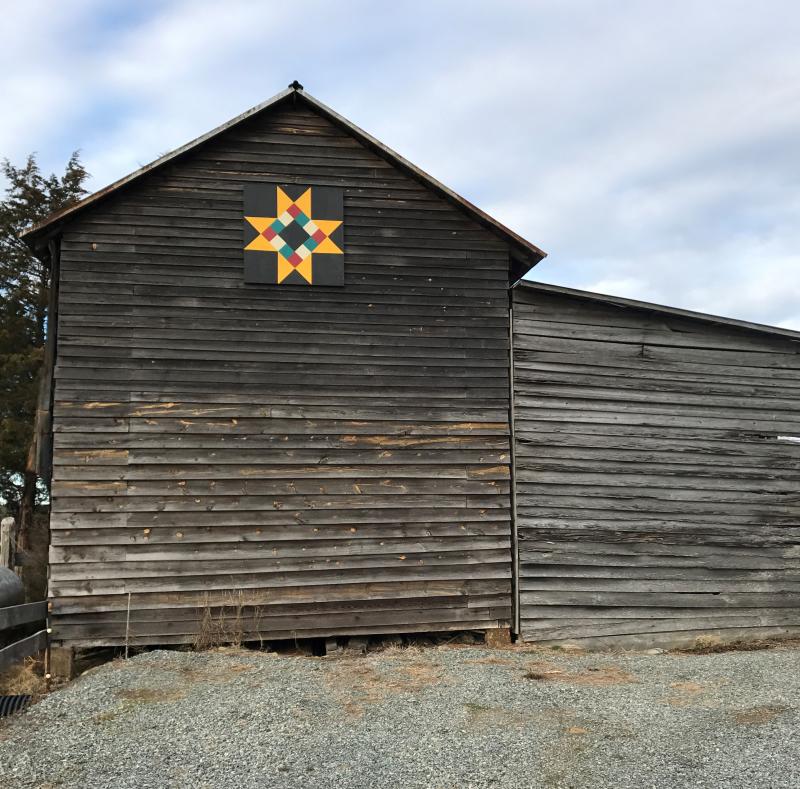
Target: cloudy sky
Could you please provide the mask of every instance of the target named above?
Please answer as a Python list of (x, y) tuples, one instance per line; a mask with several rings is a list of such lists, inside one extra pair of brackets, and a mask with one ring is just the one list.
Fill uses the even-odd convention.
[(733, 1), (580, 0), (371, 2), (303, 2), (235, 0), (102, 0), (0, 0), (5, 30), (0, 56), (0, 154), (18, 162), (34, 149), (47, 170), (60, 169), (73, 148), (80, 148), (96, 189), (267, 98), (296, 78), (313, 94), (550, 253), (533, 272), (539, 280), (800, 329), (800, 6), (791, 0)]

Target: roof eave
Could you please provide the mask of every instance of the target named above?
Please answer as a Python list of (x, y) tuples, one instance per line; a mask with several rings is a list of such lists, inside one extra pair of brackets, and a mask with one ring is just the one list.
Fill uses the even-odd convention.
[(518, 287), (588, 300), (625, 308), (630, 308), (666, 314), (676, 317), (698, 320), (718, 325), (784, 337), (791, 340), (800, 341), (800, 331), (720, 316), (621, 297), (614, 296), (527, 280), (521, 280), (512, 285), (513, 290)]

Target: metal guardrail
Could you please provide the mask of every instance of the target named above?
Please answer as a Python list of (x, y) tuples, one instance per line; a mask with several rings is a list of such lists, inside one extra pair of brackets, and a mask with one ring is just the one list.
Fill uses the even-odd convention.
[[(21, 660), (48, 648), (47, 613), (47, 602), (38, 602), (0, 607), (0, 673)], [(16, 524), (13, 518), (7, 517), (0, 520), (0, 568), (14, 569), (17, 562), (15, 537), (16, 533)], [(4, 632), (17, 629), (25, 626), (24, 634), (20, 639), (18, 633), (3, 638)], [(16, 641), (8, 643), (9, 638), (17, 637)], [(37, 630), (31, 634), (31, 629), (37, 626)]]
[(0, 671), (3, 671), (18, 661), (47, 648), (48, 642), (48, 635), (46, 627), (47, 605), (45, 601), (37, 602), (0, 608), (0, 635), (5, 631), (25, 625), (40, 624), (41, 629), (6, 646), (0, 648)]

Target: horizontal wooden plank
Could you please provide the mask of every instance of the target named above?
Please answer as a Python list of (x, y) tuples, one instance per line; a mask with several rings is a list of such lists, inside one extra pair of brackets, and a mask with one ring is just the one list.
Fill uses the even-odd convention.
[(192, 621), (211, 615), (226, 618), (242, 613), (253, 616), (276, 617), (299, 616), (308, 617), (313, 616), (324, 617), (328, 615), (376, 613), (391, 611), (427, 611), (464, 608), (475, 609), (506, 608), (510, 606), (508, 595), (503, 593), (443, 594), (415, 597), (349, 599), (307, 602), (275, 602), (263, 601), (259, 604), (253, 604), (246, 596), (232, 591), (223, 601), (178, 607), (137, 607), (141, 597), (132, 597), (132, 609), (101, 609), (94, 611), (64, 613), (59, 606), (58, 616), (61, 623), (81, 625), (102, 622), (117, 623), (121, 622), (146, 623), (162, 620), (171, 622)]
[(446, 483), (439, 479), (413, 478), (356, 478), (347, 480), (337, 479), (328, 480), (323, 483), (309, 476), (290, 480), (237, 480), (233, 479), (173, 480), (158, 479), (135, 481), (120, 481), (114, 480), (94, 482), (61, 480), (53, 484), (50, 494), (64, 503), (63, 497), (93, 497), (124, 495), (130, 497), (180, 495), (186, 502), (192, 496), (297, 495), (315, 496), (344, 494), (398, 496), (421, 494), (485, 494), (508, 493), (510, 486), (508, 482), (500, 480), (462, 479), (447, 478)]
[[(510, 544), (508, 535), (466, 535), (452, 528), (450, 534), (436, 538), (426, 535), (416, 538), (385, 536), (373, 538), (351, 533), (341, 539), (286, 539), (271, 542), (266, 539), (192, 543), (184, 534), (165, 543), (154, 544), (150, 541), (109, 546), (97, 542), (87, 545), (66, 547), (50, 546), (50, 564), (69, 563), (59, 573), (72, 572), (71, 562), (125, 562), (134, 561), (167, 567), (158, 563), (182, 561), (193, 567), (195, 562), (214, 561), (226, 562), (265, 558), (267, 564), (290, 557), (338, 561), (341, 557), (390, 555), (403, 561), (425, 561), (427, 552), (433, 558), (444, 552), (469, 552), (505, 550), (505, 560)], [(124, 569), (135, 569), (134, 564)]]
[[(231, 640), (240, 638), (242, 634), (259, 634), (250, 640), (262, 638), (280, 638), (288, 631), (300, 635), (304, 632), (331, 629), (343, 631), (370, 632), (369, 628), (392, 628), (401, 631), (405, 628), (428, 625), (428, 630), (437, 631), (441, 623), (461, 622), (463, 630), (470, 628), (473, 622), (490, 620), (507, 621), (510, 617), (510, 606), (489, 608), (442, 608), (406, 610), (398, 609), (367, 612), (330, 613), (305, 615), (271, 616), (260, 610), (252, 613), (248, 610), (211, 615), (213, 633), (224, 640), (226, 633)], [(54, 628), (53, 638), (74, 640), (84, 638), (125, 638), (126, 634), (134, 643), (164, 635), (195, 635), (204, 627), (202, 610), (192, 619), (173, 620), (167, 615), (148, 621), (116, 622), (100, 621), (76, 624), (66, 618), (58, 620)]]
[[(495, 619), (475, 618), (467, 620), (444, 621), (416, 624), (411, 623), (380, 625), (327, 627), (305, 630), (295, 629), (269, 632), (257, 631), (237, 633), (236, 638), (229, 641), (259, 642), (266, 638), (277, 640), (338, 636), (377, 635), (399, 633), (414, 633), (445, 632), (469, 630), (483, 630), (509, 627), (511, 618)], [(127, 640), (123, 637), (97, 636), (86, 638), (77, 638), (71, 637), (54, 643), (68, 644), (77, 648), (107, 646), (124, 646)], [(164, 635), (157, 635), (142, 633), (135, 641), (135, 645), (168, 644), (194, 644), (197, 639), (196, 634)]]
[[(79, 465), (59, 465), (54, 472), (56, 480), (81, 480), (89, 482), (115, 480), (218, 480), (239, 479), (254, 480), (307, 478), (320, 480), (329, 479), (351, 480), (361, 478), (383, 478), (387, 476), (436, 479), (440, 478), (494, 480), (505, 480), (509, 478), (509, 466), (505, 464), (492, 466), (431, 464), (423, 465), (307, 465), (272, 465), (200, 464), (159, 466), (154, 464), (130, 465), (124, 460), (124, 450), (96, 450)], [(99, 452), (116, 453), (104, 456)]]
[[(156, 611), (175, 608), (193, 609), (210, 606), (248, 605), (262, 607), (284, 605), (292, 607), (306, 605), (305, 614), (316, 609), (323, 611), (329, 606), (351, 603), (359, 609), (367, 600), (372, 602), (450, 597), (460, 598), (462, 606), (469, 606), (469, 601), (477, 596), (502, 595), (510, 600), (510, 577), (500, 578), (442, 578), (419, 580), (388, 580), (348, 583), (332, 585), (303, 585), (242, 589), (229, 588), (201, 590), (131, 591), (131, 609)], [(127, 593), (117, 591), (88, 597), (82, 594), (76, 596), (66, 595), (52, 596), (50, 603), (54, 615), (78, 614), (82, 615), (129, 610)]]
[[(156, 588), (163, 588), (163, 583), (189, 584), (189, 588), (196, 588), (197, 578), (200, 574), (213, 575), (220, 584), (220, 588), (235, 587), (241, 578), (256, 579), (266, 587), (271, 587), (273, 574), (279, 574), (279, 581), (289, 573), (298, 572), (301, 580), (316, 579), (319, 573), (335, 572), (340, 583), (349, 582), (351, 575), (362, 577), (364, 572), (372, 572), (376, 578), (395, 573), (400, 568), (409, 567), (409, 575), (426, 574), (430, 577), (438, 577), (436, 573), (447, 573), (450, 566), (481, 565), (481, 577), (505, 577), (506, 573), (493, 565), (506, 565), (509, 561), (509, 547), (469, 551), (441, 551), (423, 546), (421, 551), (390, 554), (331, 555), (322, 557), (273, 555), (267, 549), (252, 559), (223, 554), (218, 559), (206, 560), (185, 554), (179, 558), (154, 561), (148, 555), (139, 560), (82, 562), (72, 559), (63, 564), (51, 563), (50, 583), (55, 589), (79, 581), (87, 588), (101, 587), (109, 580), (122, 581), (140, 589), (150, 588), (146, 579), (159, 579), (153, 582)], [(744, 591), (763, 591), (760, 585), (743, 583), (735, 587)], [(790, 582), (785, 582), (785, 588), (794, 588)]]
[[(559, 639), (573, 639), (578, 632), (581, 638), (613, 636), (646, 635), (657, 633), (669, 634), (684, 631), (694, 631), (699, 635), (704, 634), (708, 636), (710, 631), (759, 629), (768, 627), (793, 628), (800, 632), (800, 613), (789, 609), (789, 613), (778, 617), (754, 614), (718, 618), (717, 615), (700, 618), (682, 619), (677, 617), (672, 619), (629, 619), (615, 620), (590, 618), (586, 619), (565, 618), (561, 619), (523, 620), (522, 631), (526, 640)], [(758, 637), (754, 632), (750, 637)]]
[(281, 402), (265, 402), (251, 393), (249, 406), (242, 403), (248, 396), (242, 394), (242, 386), (235, 387), (235, 391), (193, 392), (191, 398), (176, 402), (165, 384), (157, 390), (144, 391), (140, 388), (121, 390), (116, 396), (101, 400), (77, 401), (75, 394), (85, 398), (87, 392), (84, 386), (75, 390), (71, 397), (65, 397), (60, 386), (55, 389), (60, 403), (78, 403), (78, 408), (101, 409), (100, 403), (119, 403), (119, 395), (128, 396), (130, 405), (122, 410), (134, 417), (152, 418), (160, 416), (179, 417), (213, 416), (238, 418), (252, 416), (279, 420), (290, 419), (303, 420), (394, 421), (399, 429), (409, 428), (408, 423), (427, 423), (431, 422), (505, 425), (504, 432), (508, 433), (508, 428), (501, 409), (495, 407), (475, 408), (471, 402), (429, 407), (419, 406), (415, 403), (401, 406), (389, 405), (352, 406), (316, 404), (293, 404), (289, 395)]
[(727, 607), (742, 608), (780, 607), (793, 608), (800, 606), (800, 594), (778, 590), (771, 592), (687, 592), (681, 593), (665, 591), (650, 592), (639, 589), (631, 592), (607, 590), (599, 591), (571, 590), (542, 590), (522, 592), (520, 596), (522, 608), (529, 604), (540, 606), (545, 605), (610, 606), (629, 607), (689, 607), (719, 609)]
[(483, 536), (508, 539), (509, 525), (508, 518), (500, 520), (471, 520), (463, 519), (455, 520), (406, 522), (397, 520), (382, 523), (334, 524), (318, 524), (308, 528), (296, 528), (297, 524), (239, 526), (234, 524), (222, 525), (190, 526), (159, 525), (142, 527), (138, 525), (127, 526), (119, 521), (105, 525), (80, 528), (80, 519), (67, 528), (53, 528), (51, 535), (51, 546), (95, 546), (99, 552), (110, 546), (127, 546), (132, 549), (148, 545), (159, 546), (175, 543), (223, 545), (229, 543), (271, 543), (279, 545), (285, 542), (301, 542), (306, 546), (316, 541), (351, 539), (366, 540), (377, 539), (387, 543), (393, 540), (431, 539), (434, 546), (439, 538), (472, 538), (478, 543)]
[(398, 581), (420, 583), (428, 581), (471, 579), (510, 579), (511, 571), (509, 560), (488, 563), (434, 564), (429, 566), (407, 565), (400, 567), (384, 567), (378, 572), (371, 568), (351, 569), (346, 573), (335, 570), (302, 570), (290, 569), (286, 571), (241, 573), (237, 574), (180, 576), (147, 578), (81, 580), (77, 579), (51, 580), (50, 587), (52, 596), (95, 596), (100, 595), (157, 592), (161, 593), (238, 590), (271, 589), (301, 585), (310, 587), (360, 584), (377, 581), (390, 582)]

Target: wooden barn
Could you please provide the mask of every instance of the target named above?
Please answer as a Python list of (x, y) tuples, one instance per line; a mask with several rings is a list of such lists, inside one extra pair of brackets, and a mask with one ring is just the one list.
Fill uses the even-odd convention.
[(525, 641), (589, 640), (646, 645), (692, 643), (700, 634), (733, 639), (800, 632), (800, 333), (549, 285), (520, 282), (513, 289), (513, 398), (515, 523), (518, 539), (515, 574), (518, 579), (517, 626)]
[(732, 637), (800, 631), (800, 333), (521, 281), (545, 254), (294, 85), (274, 98), (32, 228), (23, 237), (52, 271), (50, 346), (38, 436), (40, 474), (52, 477), (49, 597), (53, 643), (68, 646), (192, 643), (210, 637), (256, 639), (510, 628), (529, 641), (680, 641), (708, 632)]

